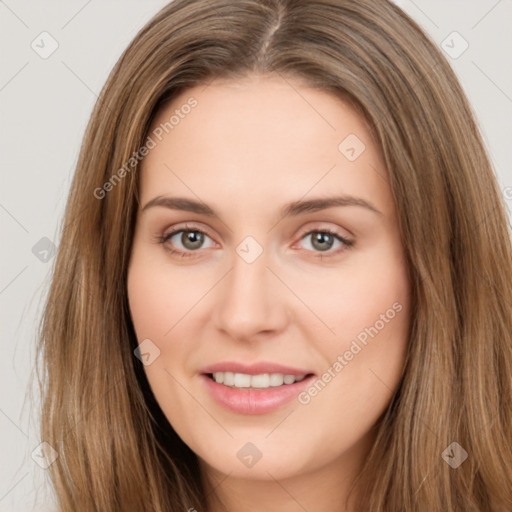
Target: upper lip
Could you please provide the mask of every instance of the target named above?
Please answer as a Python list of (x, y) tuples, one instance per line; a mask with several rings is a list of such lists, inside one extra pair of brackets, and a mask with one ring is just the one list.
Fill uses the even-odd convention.
[(251, 375), (255, 375), (269, 373), (280, 373), (286, 375), (300, 376), (314, 373), (309, 370), (304, 370), (266, 361), (250, 364), (246, 364), (233, 361), (227, 361), (209, 365), (201, 370), (201, 374), (210, 374), (218, 372), (229, 372), (246, 374)]

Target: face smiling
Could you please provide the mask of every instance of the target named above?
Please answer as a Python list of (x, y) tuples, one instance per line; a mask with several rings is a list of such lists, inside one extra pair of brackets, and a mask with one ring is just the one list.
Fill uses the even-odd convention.
[[(331, 474), (338, 480), (350, 477), (363, 460), (375, 434), (370, 430), (385, 409), (400, 380), (408, 341), (410, 292), (406, 264), (398, 229), (396, 214), (381, 154), (361, 116), (339, 98), (288, 79), (252, 76), (235, 82), (218, 80), (183, 92), (157, 114), (152, 131), (194, 97), (198, 104), (174, 124), (144, 159), (140, 180), (141, 209), (138, 214), (127, 284), (130, 309), (139, 343), (147, 339), (154, 361), (144, 367), (156, 399), (178, 435), (199, 457), (206, 474), (255, 480), (290, 479)], [(326, 207), (314, 201), (337, 198)]]

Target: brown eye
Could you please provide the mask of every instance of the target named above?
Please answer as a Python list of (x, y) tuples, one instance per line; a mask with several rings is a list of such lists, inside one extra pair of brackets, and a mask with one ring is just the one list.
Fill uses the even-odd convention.
[(312, 246), (316, 249), (320, 251), (326, 251), (330, 249), (333, 245), (335, 241), (334, 236), (328, 233), (322, 232), (317, 232), (312, 235), (311, 242), (312, 240)]
[(324, 253), (329, 252), (329, 255), (338, 253), (339, 251), (352, 246), (353, 242), (346, 239), (337, 233), (327, 230), (312, 230), (302, 237), (301, 240), (310, 240), (309, 247), (306, 246), (307, 249), (316, 252)]
[[(168, 234), (163, 236), (161, 242), (169, 245), (169, 250), (172, 252), (179, 253), (183, 256), (188, 256), (190, 252), (196, 252), (200, 249), (205, 248), (212, 247), (214, 244), (210, 237), (201, 230), (195, 228), (193, 229), (183, 229), (175, 230)], [(209, 245), (204, 245), (207, 240), (211, 241)]]
[(204, 234), (200, 232), (196, 231), (183, 231), (181, 236), (180, 241), (186, 249), (193, 250), (200, 248), (204, 241)]

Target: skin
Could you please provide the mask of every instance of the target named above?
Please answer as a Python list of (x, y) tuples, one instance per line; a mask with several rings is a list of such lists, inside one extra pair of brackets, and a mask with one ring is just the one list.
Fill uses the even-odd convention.
[[(140, 203), (127, 281), (130, 310), (139, 342), (149, 338), (160, 350), (159, 356), (144, 368), (155, 397), (174, 430), (198, 456), (205, 486), (212, 489), (209, 511), (318, 511), (353, 510), (343, 506), (350, 482), (362, 465), (375, 437), (375, 425), (387, 406), (401, 378), (408, 340), (410, 285), (393, 202), (381, 153), (362, 117), (341, 99), (293, 80), (274, 76), (251, 76), (235, 81), (217, 81), (185, 91), (157, 113), (152, 130), (193, 97), (199, 102), (144, 158), (140, 179)], [(224, 409), (209, 396), (198, 373), (206, 365), (229, 360), (247, 362), (270, 361), (307, 369), (320, 377), (331, 367), (331, 379), (306, 405), (295, 399), (269, 414), (243, 415)], [(358, 205), (338, 206), (283, 218), (280, 210), (288, 202), (348, 194), (371, 203), (380, 213)], [(214, 217), (158, 206), (141, 209), (156, 196), (184, 197), (207, 203), (218, 215)], [(384, 314), (388, 320), (337, 373), (332, 367), (365, 329), (375, 325)], [(182, 232), (162, 244), (159, 238), (186, 223), (188, 228), (206, 230), (203, 245), (183, 241)], [(247, 236), (253, 236), (264, 252), (249, 264), (235, 250)], [(365, 150), (352, 162), (337, 147), (351, 133), (365, 144)], [(237, 458), (237, 452), (250, 441), (263, 455), (250, 469)], [(334, 237), (315, 245), (315, 232), (329, 229), (354, 243), (348, 248)], [(170, 253), (166, 247), (192, 254), (188, 258)], [(385, 313), (394, 305), (401, 310), (391, 319)]]

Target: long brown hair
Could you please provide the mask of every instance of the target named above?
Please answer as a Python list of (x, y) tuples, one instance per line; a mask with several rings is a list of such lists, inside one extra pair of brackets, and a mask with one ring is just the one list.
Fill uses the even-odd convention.
[[(206, 510), (207, 498), (194, 453), (176, 435), (153, 398), (139, 360), (132, 353), (137, 344), (127, 302), (126, 279), (137, 207), (139, 150), (146, 142), (151, 121), (162, 104), (187, 88), (218, 77), (237, 79), (251, 73), (278, 74), (350, 100), (368, 120), (384, 155), (413, 286), (412, 328), (403, 378), (379, 424), (377, 439), (357, 481), (363, 499), (358, 509), (365, 512), (435, 511), (511, 511), (512, 507), (512, 251), (505, 207), (471, 110), (456, 77), (440, 51), (409, 17), (387, 0), (176, 0), (160, 11), (136, 36), (112, 71), (100, 95), (87, 128), (69, 196), (52, 283), (40, 329), (43, 391), (42, 438), (60, 454), (50, 469), (61, 511), (143, 511)], [(469, 454), (466, 460), (454, 470), (441, 455), (455, 441)]]

